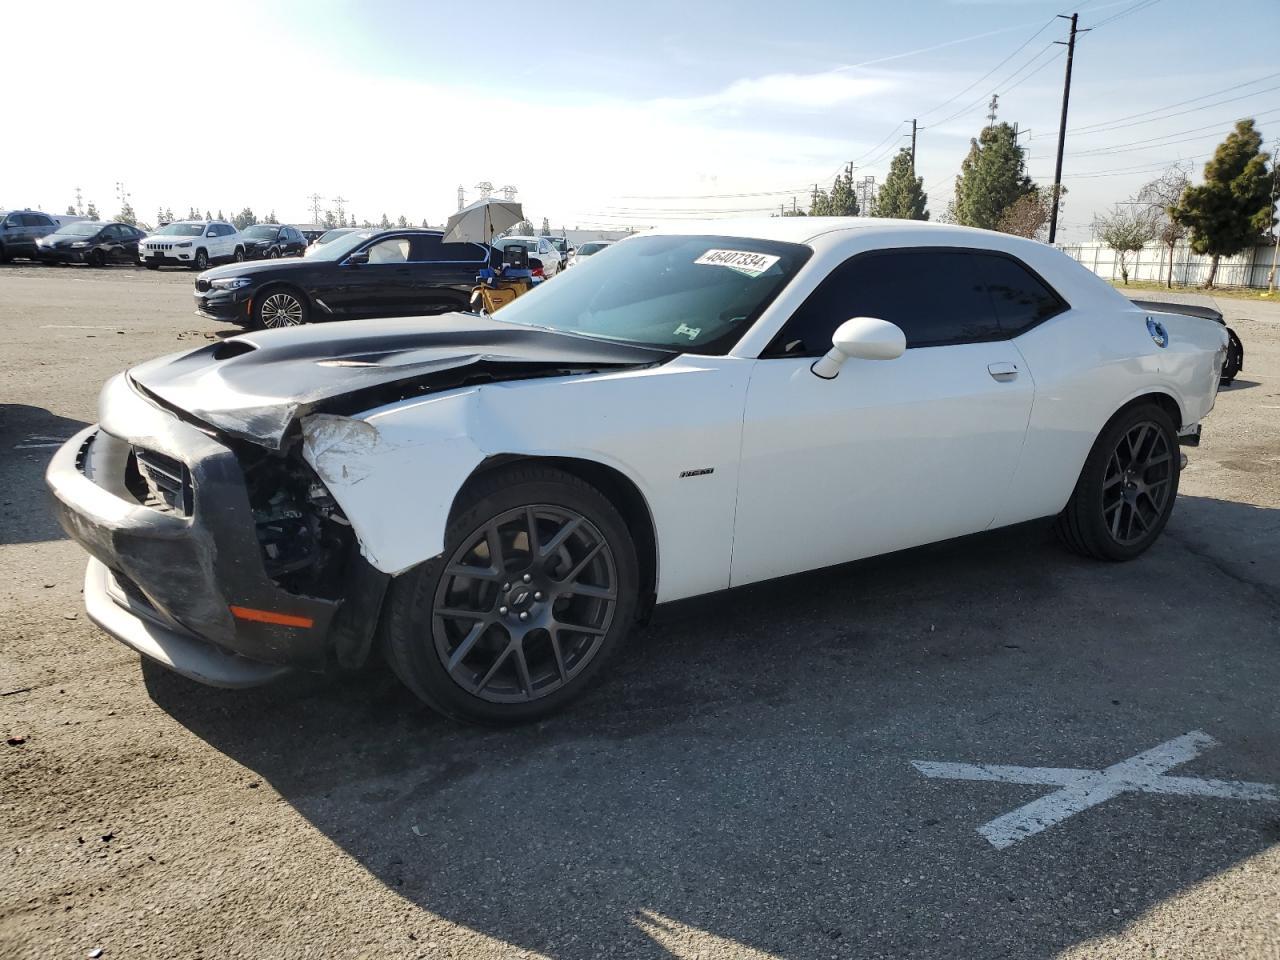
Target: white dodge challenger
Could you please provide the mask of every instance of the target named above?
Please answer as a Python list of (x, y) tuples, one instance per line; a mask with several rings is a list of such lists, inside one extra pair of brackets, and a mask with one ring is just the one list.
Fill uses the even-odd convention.
[(399, 676), (424, 701), (450, 716), (486, 722), (525, 721), (559, 708), (592, 682), (652, 605), (1043, 517), (1052, 518), (1067, 548), (1107, 561), (1137, 557), (1159, 536), (1175, 504), (1183, 444), (1194, 444), (1214, 400), (1227, 345), (1225, 328), (1206, 319), (1141, 310), (1065, 255), (1039, 243), (967, 228), (884, 220), (781, 218), (706, 223), (627, 238), (489, 317), (468, 314), (327, 324), (250, 334), (137, 366), (104, 386), (98, 423), (74, 438), (54, 456), (47, 475), (62, 526), (91, 554), (84, 592), (91, 619), (140, 653), (199, 681), (228, 687), (263, 682), (289, 670), (356, 667), (379, 645)]

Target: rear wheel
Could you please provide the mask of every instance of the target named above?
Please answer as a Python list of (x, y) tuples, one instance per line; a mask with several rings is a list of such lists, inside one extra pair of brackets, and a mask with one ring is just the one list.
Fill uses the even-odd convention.
[(1145, 551), (1161, 533), (1172, 512), (1179, 484), (1179, 455), (1176, 428), (1169, 414), (1160, 405), (1144, 403), (1123, 410), (1106, 425), (1089, 454), (1069, 503), (1056, 520), (1055, 529), (1063, 543), (1075, 552), (1099, 559), (1130, 560)]
[(636, 551), (622, 516), (598, 490), (571, 474), (541, 466), (521, 466), (494, 472), (464, 492), (461, 506), (449, 526), (444, 553), (396, 579), (390, 597), (385, 634), (387, 657), (398, 676), (418, 697), (447, 716), (492, 724), (528, 721), (556, 711), (585, 690), (625, 640), (635, 618), (639, 581)]
[(301, 294), (294, 290), (285, 288), (277, 288), (266, 291), (253, 306), (253, 321), (258, 328), (277, 329), (302, 325), (307, 322), (307, 306)]

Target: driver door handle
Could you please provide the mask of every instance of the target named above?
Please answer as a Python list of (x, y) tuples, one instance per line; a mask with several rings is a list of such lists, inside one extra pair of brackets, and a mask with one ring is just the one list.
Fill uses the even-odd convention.
[(1016, 364), (1011, 362), (999, 362), (989, 364), (987, 369), (993, 379), (999, 382), (1007, 382), (1015, 380), (1018, 375), (1018, 368)]

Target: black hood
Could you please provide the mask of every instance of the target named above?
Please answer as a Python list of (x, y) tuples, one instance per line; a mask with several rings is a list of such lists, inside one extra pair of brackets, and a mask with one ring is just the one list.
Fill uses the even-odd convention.
[(587, 372), (660, 363), (676, 355), (668, 351), (603, 341), (461, 313), (424, 318), (379, 319), (312, 325), (238, 336), (188, 352), (160, 358), (133, 368), (129, 375), (134, 384), (157, 401), (231, 435), (277, 449), (284, 445), (294, 423), (302, 416), (319, 411), (354, 414), (388, 402), (468, 384)]

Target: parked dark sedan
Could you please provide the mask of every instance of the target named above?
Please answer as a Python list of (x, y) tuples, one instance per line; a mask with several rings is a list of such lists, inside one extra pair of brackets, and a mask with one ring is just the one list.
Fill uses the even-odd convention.
[(120, 222), (79, 221), (67, 224), (39, 239), (36, 246), (36, 256), (43, 263), (83, 263), (97, 267), (112, 263), (136, 263), (138, 256), (138, 242), (146, 233), (133, 226)]
[(443, 243), (441, 231), (411, 230), (357, 230), (333, 240), (308, 257), (229, 265), (202, 272), (195, 282), (196, 311), (203, 316), (255, 328), (278, 328), (325, 320), (424, 315), (469, 309), (470, 295), (480, 269), (489, 262), (489, 248), (477, 243)]
[(267, 223), (252, 225), (240, 232), (244, 242), (245, 258), (250, 260), (261, 259), (276, 259), (289, 256), (301, 256), (305, 251), (308, 244), (302, 233), (292, 226)]

